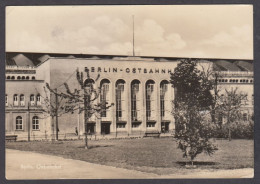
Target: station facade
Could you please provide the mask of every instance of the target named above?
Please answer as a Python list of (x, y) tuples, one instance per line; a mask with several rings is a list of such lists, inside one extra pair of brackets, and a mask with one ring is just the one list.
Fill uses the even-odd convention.
[[(80, 88), (76, 78), (76, 70), (83, 72), (84, 78), (87, 79), (87, 69), (95, 87), (101, 87), (101, 93), (98, 101), (104, 100), (109, 104), (113, 103), (113, 106), (99, 115), (93, 115), (85, 126), (83, 113), (65, 113), (60, 115), (58, 127), (60, 138), (75, 134), (76, 129), (81, 136), (85, 131), (92, 135), (109, 137), (142, 136), (149, 131), (156, 131), (166, 134), (170, 134), (174, 133), (175, 127), (174, 118), (172, 114), (172, 100), (174, 100), (174, 87), (169, 83), (170, 77), (170, 73), (173, 72), (181, 58), (141, 57), (113, 56), (104, 56), (57, 54), (17, 53), (7, 53), (6, 70), (6, 125), (6, 134), (15, 134), (21, 139), (25, 139), (29, 136), (33, 139), (48, 139), (53, 136), (56, 129), (54, 119), (50, 118), (50, 114), (46, 108), (46, 98), (53, 102), (54, 98), (45, 88), (47, 82), (52, 89), (57, 89), (59, 93), (67, 91), (64, 85), (65, 81), (72, 90)], [(249, 118), (253, 113), (253, 61), (247, 61), (198, 59), (199, 66), (209, 67), (224, 74), (219, 80), (220, 88), (226, 89), (233, 88), (237, 88), (247, 94), (249, 99), (245, 102), (244, 109), (245, 118)], [(98, 75), (101, 76), (96, 80)]]

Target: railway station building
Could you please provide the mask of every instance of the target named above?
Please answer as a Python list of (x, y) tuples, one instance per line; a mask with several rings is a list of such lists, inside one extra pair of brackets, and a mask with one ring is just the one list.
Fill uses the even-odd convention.
[[(87, 125), (84, 125), (84, 115), (76, 113), (64, 113), (59, 118), (59, 123), (58, 127), (60, 138), (65, 138), (75, 133), (76, 128), (81, 136), (85, 131), (94, 136), (113, 137), (142, 136), (148, 131), (157, 131), (166, 134), (174, 134), (175, 126), (174, 118), (172, 114), (172, 102), (175, 96), (175, 88), (169, 83), (170, 77), (170, 73), (173, 72), (182, 58), (166, 57), (145, 57), (102, 55), (66, 54), (40, 53), (28, 53), (6, 52), (6, 83), (5, 106), (5, 127), (7, 135), (18, 135), (18, 139), (27, 139), (28, 133), (32, 139), (48, 139), (54, 135), (55, 123), (46, 110), (46, 98), (53, 99), (45, 88), (47, 82), (52, 89), (56, 89), (61, 92), (65, 92), (64, 82), (68, 83), (69, 86), (72, 90), (80, 88), (75, 75), (77, 69), (85, 75), (83, 77), (87, 78), (85, 70), (88, 70), (91, 78), (93, 78), (94, 86), (101, 87), (102, 91), (99, 100), (104, 100), (109, 103), (116, 104), (98, 116), (93, 115)], [(253, 60), (207, 59), (196, 59), (199, 65), (212, 68), (222, 74), (218, 82), (220, 90), (235, 88), (248, 95), (248, 99), (244, 102), (243, 111), (243, 118), (246, 119), (252, 116), (254, 103)], [(99, 74), (100, 76), (97, 81), (95, 80)]]

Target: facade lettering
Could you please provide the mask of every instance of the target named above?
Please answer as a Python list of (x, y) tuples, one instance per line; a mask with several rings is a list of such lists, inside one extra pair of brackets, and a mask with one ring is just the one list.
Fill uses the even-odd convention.
[[(166, 69), (160, 69), (156, 68), (156, 69), (139, 68), (135, 68), (129, 69), (131, 68), (126, 68), (125, 71), (127, 73), (146, 73), (153, 74), (151, 73), (156, 73), (160, 74), (158, 73), (164, 74), (166, 73)], [(90, 67), (90, 69), (87, 67), (85, 67), (85, 71), (87, 72), (88, 71), (102, 73), (100, 72), (109, 73), (116, 73), (119, 71), (117, 70), (122, 71), (124, 70), (122, 69), (115, 68), (111, 68), (109, 67), (110, 68), (94, 67)], [(172, 73), (172, 70), (170, 69), (168, 69), (168, 73)]]

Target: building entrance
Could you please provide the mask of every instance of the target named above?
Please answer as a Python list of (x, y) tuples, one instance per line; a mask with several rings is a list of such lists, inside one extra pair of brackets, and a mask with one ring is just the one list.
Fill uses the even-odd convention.
[(169, 131), (169, 126), (170, 122), (166, 121), (167, 122), (164, 121), (162, 122), (161, 123), (161, 132), (164, 133), (168, 133)]
[(110, 123), (101, 123), (101, 134), (110, 134)]
[(96, 130), (96, 124), (94, 123), (87, 123), (85, 129), (86, 131), (87, 129), (87, 133), (90, 134), (95, 134)]

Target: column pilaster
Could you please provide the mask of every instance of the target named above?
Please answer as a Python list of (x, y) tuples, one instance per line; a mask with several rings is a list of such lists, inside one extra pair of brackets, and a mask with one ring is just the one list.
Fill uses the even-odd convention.
[(142, 112), (142, 118), (143, 116), (142, 121), (142, 131), (145, 132), (146, 130), (146, 122), (147, 124), (146, 119), (146, 94), (145, 85), (145, 81), (144, 81), (140, 84), (141, 86), (141, 92), (140, 90), (141, 96), (143, 98), (139, 99), (143, 102), (142, 105), (143, 103), (142, 108), (142, 109), (139, 110)]
[(156, 121), (157, 121), (156, 125), (157, 125), (156, 127), (159, 132), (161, 132), (161, 123), (160, 108), (161, 108), (160, 103), (160, 82), (157, 82), (155, 83), (156, 87), (156, 95), (155, 93), (156, 101), (156, 118), (157, 116)]

